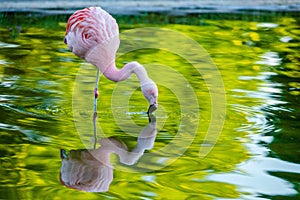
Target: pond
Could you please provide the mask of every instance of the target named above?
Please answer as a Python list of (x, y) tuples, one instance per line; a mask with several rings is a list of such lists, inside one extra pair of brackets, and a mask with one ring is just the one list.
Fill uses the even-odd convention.
[(135, 60), (144, 65), (152, 79), (157, 83), (159, 91), (159, 107), (149, 119), (146, 113), (148, 106), (141, 92), (138, 80), (135, 75), (122, 82), (115, 83), (101, 76), (99, 84), (98, 117), (96, 124), (97, 132), (94, 136), (93, 111), (93, 93), (96, 76), (96, 69), (69, 51), (63, 41), (68, 15), (36, 15), (29, 13), (2, 13), (0, 28), (0, 96), (1, 172), (0, 199), (196, 199), (300, 199), (300, 153), (299, 149), (300, 87), (300, 39), (299, 18), (287, 14), (274, 17), (244, 16), (229, 15), (216, 17), (212, 15), (175, 17), (157, 15), (131, 16), (116, 16), (120, 29), (121, 45), (117, 55), (117, 66), (121, 67), (126, 63)]

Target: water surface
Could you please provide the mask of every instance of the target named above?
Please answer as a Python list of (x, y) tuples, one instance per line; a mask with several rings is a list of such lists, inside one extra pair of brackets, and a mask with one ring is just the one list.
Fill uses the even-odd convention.
[[(89, 193), (68, 188), (62, 185), (60, 179), (61, 166), (60, 149), (64, 149), (68, 155), (71, 151), (81, 153), (85, 148), (92, 149), (94, 144), (93, 128), (91, 119), (92, 113), (93, 90), (96, 72), (94, 68), (72, 54), (63, 42), (65, 27), (65, 19), (58, 17), (32, 26), (18, 18), (7, 18), (3, 15), (0, 30), (0, 112), (1, 153), (1, 199), (60, 199), (65, 198), (88, 199), (192, 199), (298, 199), (300, 190), (299, 185), (300, 161), (299, 142), (299, 97), (300, 93), (299, 50), (300, 38), (299, 21), (292, 17), (278, 17), (274, 19), (248, 20), (234, 20), (185, 18), (199, 25), (169, 24), (158, 24), (154, 21), (145, 23), (134, 24), (130, 17), (119, 21), (121, 32), (136, 28), (147, 27), (165, 28), (178, 31), (198, 42), (208, 53), (217, 67), (222, 78), (225, 91), (215, 89), (216, 93), (223, 92), (226, 97), (226, 116), (220, 116), (220, 120), (225, 117), (225, 123), (216, 144), (210, 142), (206, 137), (211, 121), (212, 107), (210, 86), (208, 80), (211, 73), (199, 74), (188, 61), (180, 56), (163, 49), (138, 49), (118, 57), (118, 66), (122, 66), (125, 62), (136, 60), (145, 65), (154, 80), (163, 77), (166, 82), (158, 85), (160, 93), (159, 99), (160, 107), (155, 114), (156, 118), (155, 124), (148, 123), (147, 104), (140, 91), (136, 77), (131, 78), (125, 82), (116, 84), (101, 76), (100, 83), (100, 95), (98, 103), (98, 139), (109, 138), (121, 149), (121, 153), (111, 149), (115, 154), (109, 155), (113, 178), (106, 192)], [(206, 146), (212, 147), (210, 153), (203, 157), (199, 157), (199, 149)], [(140, 35), (145, 40), (153, 41), (153, 35)], [(78, 95), (76, 91), (84, 96), (85, 101), (76, 102)], [(150, 132), (142, 132), (149, 125), (153, 126)], [(184, 115), (181, 108), (187, 109), (190, 115)], [(96, 143), (97, 148), (105, 149), (105, 145)], [(171, 145), (170, 152), (160, 150)], [(90, 109), (81, 109), (80, 105), (90, 106)], [(122, 160), (123, 153), (127, 155), (131, 158)], [(136, 164), (130, 163), (130, 159), (139, 160)], [(163, 45), (171, 38), (165, 38), (166, 42), (158, 41)], [(150, 70), (151, 66), (155, 66), (158, 70)], [(85, 85), (80, 87), (74, 87), (79, 83)], [(160, 73), (163, 66), (169, 67)]]

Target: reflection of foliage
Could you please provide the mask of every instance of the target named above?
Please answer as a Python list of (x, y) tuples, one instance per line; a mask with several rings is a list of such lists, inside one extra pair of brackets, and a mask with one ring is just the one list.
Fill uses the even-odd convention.
[(48, 28), (55, 29), (59, 29), (60, 27), (58, 26), (60, 22), (64, 22), (68, 20), (68, 15), (48, 15), (36, 13), (18, 12), (17, 13), (11, 12), (2, 12), (4, 13), (0, 13), (0, 24), (1, 26), (10, 27), (21, 26), (26, 28), (29, 27)]
[[(300, 16), (296, 13), (276, 12), (264, 12), (262, 11), (254, 14), (250, 12), (246, 12), (233, 14), (234, 13), (212, 13), (192, 14), (185, 16), (174, 16), (161, 13), (145, 13), (137, 16), (125, 15), (114, 15), (120, 25), (129, 24), (134, 25), (134, 27), (140, 26), (142, 24), (149, 24), (153, 25), (164, 24), (182, 24), (199, 25), (203, 26), (207, 25), (206, 20), (225, 20), (232, 21), (238, 20), (246, 22), (256, 21), (254, 22), (276, 21), (284, 17), (295, 17), (295, 19)], [(21, 25), (24, 27), (35, 27), (44, 28), (59, 29), (59, 22), (66, 22), (70, 14), (65, 14), (49, 15), (41, 13), (37, 13), (21, 12), (17, 13), (11, 12), (2, 12), (0, 15), (0, 26), (16, 26)]]
[[(39, 197), (46, 197), (50, 192), (45, 194), (35, 186), (50, 190), (61, 188), (56, 178), (59, 167), (59, 159), (57, 153), (60, 146), (76, 148), (82, 145), (78, 137), (73, 123), (71, 102), (74, 78), (82, 61), (69, 52), (63, 40), (67, 16), (32, 16), (22, 13), (2, 13), (0, 17), (1, 21), (1, 42), (18, 44), (18, 47), (1, 49), (0, 59), (2, 68), (0, 94), (5, 94), (1, 100), (0, 110), (2, 144), (6, 147), (2, 151), (0, 174), (4, 174), (1, 184), (10, 188), (14, 185), (32, 185), (33, 190), (9, 191), (13, 194), (22, 194), (29, 199), (35, 194)], [(127, 16), (117, 17), (121, 30), (144, 26), (160, 26), (177, 30), (192, 37), (208, 51), (222, 74), (229, 105), (240, 105), (250, 108), (266, 103), (264, 97), (257, 95), (250, 96), (259, 90), (266, 80), (260, 78), (260, 73), (274, 71), (278, 74), (269, 80), (271, 84), (280, 83), (283, 92), (279, 94), (270, 93), (275, 99), (287, 102), (292, 110), (299, 113), (299, 48), (300, 40), (298, 24), (293, 18), (276, 16), (282, 20), (274, 21), (271, 14), (259, 17), (255, 15), (203, 15), (187, 17), (171, 17), (163, 15), (146, 14), (138, 17)], [(162, 197), (171, 193), (183, 198), (188, 198), (191, 193), (204, 198), (210, 196), (238, 198), (239, 193), (234, 185), (219, 182), (205, 181), (204, 176), (217, 172), (226, 172), (234, 170), (238, 164), (248, 159), (248, 152), (241, 141), (248, 140), (245, 136), (255, 124), (245, 119), (253, 114), (247, 110), (243, 112), (236, 106), (234, 111), (228, 106), (225, 126), (218, 142), (211, 153), (203, 160), (198, 159), (199, 144), (211, 145), (203, 141), (211, 118), (210, 98), (206, 85), (202, 77), (192, 75), (196, 73), (187, 66), (191, 65), (178, 56), (164, 51), (140, 50), (129, 53), (118, 60), (118, 66), (121, 66), (123, 61), (136, 60), (146, 63), (158, 63), (173, 67), (190, 80), (196, 91), (200, 109), (201, 119), (197, 136), (185, 155), (171, 165), (153, 175), (157, 182), (141, 181), (142, 175), (124, 174), (116, 171), (117, 181), (112, 183), (111, 194), (120, 194), (129, 198), (144, 189)], [(284, 135), (279, 132), (267, 134), (277, 134), (271, 148), (284, 159), (295, 161), (299, 158), (299, 153), (289, 151), (297, 148), (299, 141), (291, 138), (297, 138), (299, 114), (283, 112), (284, 108), (278, 107), (279, 111), (270, 110), (278, 117), (269, 121), (279, 121), (277, 129), (285, 128)], [(177, 99), (168, 88), (161, 87), (160, 101), (165, 103), (165, 108), (169, 113), (164, 127), (160, 131), (154, 148), (164, 147), (173, 139), (178, 127), (180, 113)], [(115, 84), (103, 78), (100, 82), (100, 88), (104, 88), (100, 95), (100, 119), (101, 127), (108, 136), (123, 137), (131, 148), (136, 141), (124, 134), (112, 120), (111, 103), (111, 94)], [(256, 64), (266, 52), (275, 52), (281, 60), (280, 65)], [(137, 90), (132, 96), (130, 111), (134, 112), (142, 109), (140, 105), (144, 105), (145, 101)], [(259, 21), (271, 21), (279, 25), (273, 28), (257, 27)], [(138, 115), (132, 115), (133, 120), (140, 125), (146, 120)], [(279, 40), (286, 35), (293, 39), (285, 43)], [(74, 191), (63, 191), (67, 197), (74, 197)], [(87, 198), (86, 194), (75, 192), (78, 197)], [(247, 126), (243, 132), (236, 129), (241, 126)], [(197, 25), (198, 26), (181, 25), (184, 23)], [(100, 196), (88, 194), (91, 197), (95, 198)], [(142, 174), (148, 177), (153, 174)], [(44, 136), (51, 140), (43, 140)], [(237, 95), (236, 90), (242, 91)], [(120, 186), (125, 189), (120, 191)], [(92, 87), (86, 90), (92, 91)], [(134, 182), (128, 185), (128, 181)], [(290, 129), (291, 121), (293, 125)]]
[(20, 26), (13, 26), (15, 27), (10, 27), (9, 30), (11, 33), (11, 37), (13, 38), (18, 37), (22, 29), (22, 27)]

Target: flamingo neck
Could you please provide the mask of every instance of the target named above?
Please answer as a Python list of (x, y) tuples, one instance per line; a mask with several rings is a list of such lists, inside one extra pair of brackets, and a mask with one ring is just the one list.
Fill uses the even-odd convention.
[(141, 86), (154, 82), (148, 77), (147, 72), (143, 66), (137, 62), (132, 62), (128, 63), (121, 69), (117, 69), (115, 62), (115, 56), (120, 42), (118, 37), (113, 37), (109, 41), (101, 43), (97, 45), (86, 53), (84, 59), (88, 62), (94, 65), (109, 79), (113, 81), (117, 82), (125, 80), (130, 77), (131, 74), (134, 73), (136, 74), (140, 82)]
[(138, 78), (140, 82), (141, 86), (152, 82), (152, 80), (148, 77), (147, 72), (144, 67), (137, 62), (131, 62), (124, 65), (125, 66), (121, 69), (118, 69), (115, 64), (116, 63), (113, 63), (108, 67), (106, 69), (103, 73), (107, 78), (113, 81), (117, 82), (125, 80), (130, 77), (132, 73), (135, 73)]

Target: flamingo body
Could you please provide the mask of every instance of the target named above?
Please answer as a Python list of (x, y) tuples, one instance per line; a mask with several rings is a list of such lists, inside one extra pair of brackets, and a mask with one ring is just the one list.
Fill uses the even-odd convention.
[(112, 16), (100, 7), (90, 7), (75, 12), (69, 19), (66, 28), (66, 33), (64, 41), (73, 53), (81, 58), (94, 65), (109, 79), (116, 82), (127, 79), (132, 73), (135, 73), (139, 79), (143, 94), (150, 104), (148, 111), (148, 113), (153, 111), (157, 108), (158, 102), (157, 100), (158, 96), (158, 90), (156, 84), (148, 77), (147, 72), (144, 67), (137, 62), (132, 62), (128, 63), (121, 69), (117, 69), (115, 62), (116, 53), (120, 44), (118, 24)]

